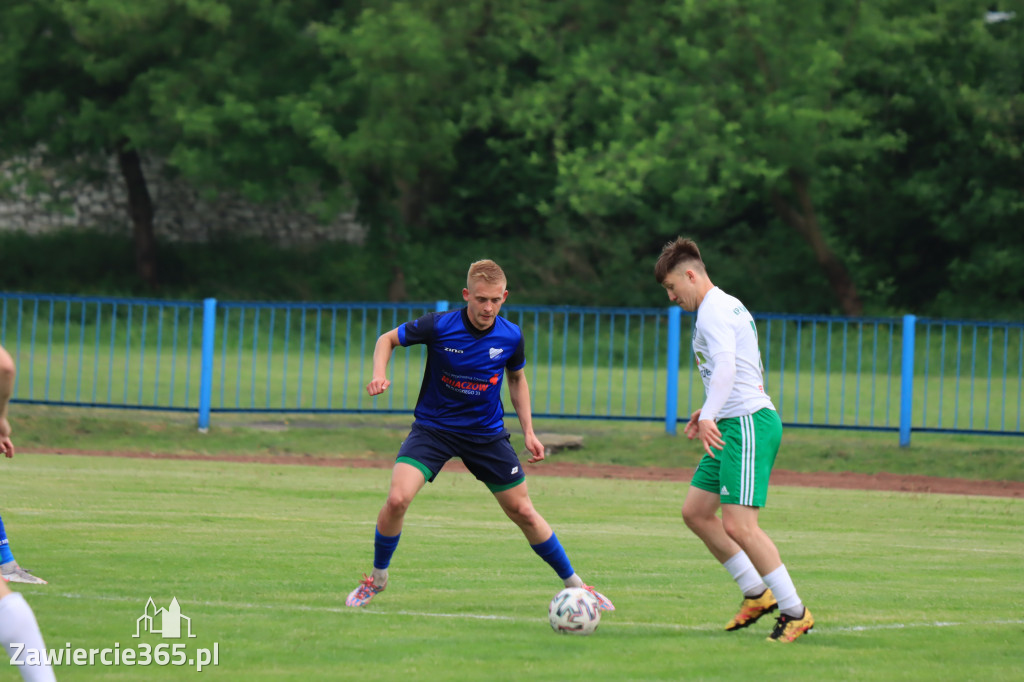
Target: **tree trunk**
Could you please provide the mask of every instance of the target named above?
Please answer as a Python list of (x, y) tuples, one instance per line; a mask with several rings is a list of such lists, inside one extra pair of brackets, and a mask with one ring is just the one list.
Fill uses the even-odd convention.
[(156, 243), (153, 224), (154, 210), (141, 164), (141, 160), (136, 150), (127, 147), (127, 142), (122, 142), (118, 149), (118, 160), (127, 191), (129, 212), (132, 222), (136, 271), (139, 278), (149, 290), (156, 289), (159, 284), (156, 254)]
[(409, 231), (422, 225), (425, 209), (425, 192), (422, 180), (411, 182), (397, 176), (394, 181), (398, 193), (395, 202), (400, 225), (396, 226), (389, 237), (397, 255), (391, 267), (392, 277), (388, 287), (388, 300), (394, 302), (408, 300), (403, 263), (401, 258)]
[(845, 266), (826, 243), (810, 197), (808, 178), (796, 171), (791, 170), (789, 176), (792, 188), (800, 207), (799, 211), (783, 198), (776, 189), (772, 191), (772, 198), (775, 209), (783, 221), (795, 229), (810, 246), (818, 264), (824, 272), (843, 313), (848, 316), (859, 316), (863, 314), (863, 305), (854, 282)]

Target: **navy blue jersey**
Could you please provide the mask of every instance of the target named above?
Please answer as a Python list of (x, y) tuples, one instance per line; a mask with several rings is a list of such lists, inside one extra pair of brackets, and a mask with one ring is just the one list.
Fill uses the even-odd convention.
[(428, 352), (423, 381), (414, 414), (417, 422), (424, 425), (469, 434), (494, 435), (505, 431), (501, 389), (505, 370), (516, 371), (525, 367), (524, 341), (522, 331), (518, 326), (499, 316), (489, 329), (481, 331), (473, 327), (465, 308), (453, 311), (429, 314), (397, 327), (400, 345), (427, 344)]

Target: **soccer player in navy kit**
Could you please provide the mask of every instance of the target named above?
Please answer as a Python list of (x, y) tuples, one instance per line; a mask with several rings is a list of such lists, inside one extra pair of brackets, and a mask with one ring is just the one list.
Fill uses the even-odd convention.
[(508, 378), (510, 400), (520, 421), (531, 464), (545, 459), (544, 447), (533, 432), (529, 387), (525, 375), (524, 339), (520, 327), (497, 315), (508, 294), (503, 270), (491, 260), (471, 263), (463, 296), (467, 307), (455, 311), (431, 313), (387, 332), (378, 338), (373, 355), (373, 375), (366, 389), (372, 397), (381, 394), (391, 385), (386, 372), (394, 347), (427, 344), (428, 357), (411, 432), (399, 450), (386, 501), (379, 513), (375, 531), (373, 569), (346, 598), (347, 606), (363, 606), (387, 587), (389, 563), (400, 538), (404, 517), (412, 500), (428, 481), (432, 481), (451, 457), (460, 457), (471, 473), (488, 487), (505, 513), (522, 530), (533, 550), (554, 569), (566, 587), (585, 587), (595, 594), (602, 610), (615, 610), (610, 600), (588, 587), (576, 573), (552, 528), (535, 509), (527, 491), (524, 472), (505, 427), (501, 391), (503, 378)]

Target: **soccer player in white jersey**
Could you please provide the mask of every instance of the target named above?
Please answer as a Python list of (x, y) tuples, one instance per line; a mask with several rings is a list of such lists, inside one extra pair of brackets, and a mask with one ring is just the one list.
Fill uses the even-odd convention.
[(765, 505), (770, 474), (781, 442), (782, 423), (769, 396), (763, 390), (763, 371), (754, 320), (740, 301), (712, 284), (695, 241), (679, 238), (664, 247), (655, 267), (656, 280), (666, 289), (669, 299), (687, 311), (696, 313), (692, 348), (706, 391), (705, 403), (690, 418), (684, 430), (689, 439), (698, 438), (706, 451), (693, 476), (682, 510), (684, 522), (697, 535), (738, 584), (744, 596), (739, 612), (724, 628), (729, 631), (747, 627), (766, 614), (779, 609), (780, 614), (768, 641), (791, 642), (812, 628), (815, 619), (801, 601), (775, 544), (758, 525), (759, 509)]

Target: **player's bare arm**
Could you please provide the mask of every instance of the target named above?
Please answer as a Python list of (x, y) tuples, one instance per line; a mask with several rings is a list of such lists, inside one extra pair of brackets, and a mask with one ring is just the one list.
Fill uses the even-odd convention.
[(11, 428), (7, 418), (0, 418), (0, 451), (8, 458), (13, 457), (14, 451), (14, 447), (10, 437), (11, 433)]
[(11, 428), (7, 418), (9, 400), (13, 394), (16, 372), (13, 360), (6, 350), (0, 345), (0, 450), (8, 459), (14, 455), (14, 447), (10, 437), (11, 433)]
[(368, 395), (375, 396), (387, 390), (391, 383), (387, 376), (387, 367), (395, 347), (400, 345), (397, 327), (379, 337), (375, 345), (373, 356), (372, 378), (367, 387)]
[(524, 369), (507, 372), (507, 376), (510, 399), (518, 417), (524, 434), (525, 444), (532, 456), (527, 463), (535, 463), (545, 459), (545, 448), (536, 436), (533, 430), (532, 421), (531, 403), (529, 388)]

